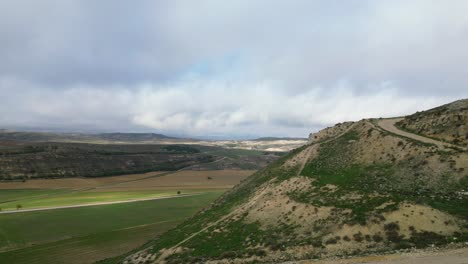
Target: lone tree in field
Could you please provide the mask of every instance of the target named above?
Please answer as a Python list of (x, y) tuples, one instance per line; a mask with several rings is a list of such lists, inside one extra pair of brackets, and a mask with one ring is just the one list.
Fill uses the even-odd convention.
[(212, 180), (212, 177), (208, 176), (207, 178), (208, 180)]
[(17, 204), (16, 207), (17, 211), (18, 210), (22, 208), (22, 205), (21, 204)]
[(180, 193), (181, 195), (181, 191), (177, 191), (178, 196)]

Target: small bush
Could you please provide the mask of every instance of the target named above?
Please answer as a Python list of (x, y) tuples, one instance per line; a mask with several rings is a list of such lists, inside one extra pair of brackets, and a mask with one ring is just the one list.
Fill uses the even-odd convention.
[(225, 251), (227, 252), (223, 252), (220, 256), (222, 258), (230, 259), (235, 258), (237, 257), (237, 253), (234, 251)]
[(371, 236), (367, 234), (366, 236), (365, 234), (365, 238), (367, 242), (371, 242), (372, 240)]
[(404, 237), (400, 235), (398, 231), (388, 231), (386, 232), (387, 238), (388, 240), (392, 242), (396, 243), (400, 242), (403, 238)]
[(399, 231), (400, 229), (399, 225), (397, 223), (393, 222), (392, 222), (388, 224), (385, 224), (384, 226), (384, 230), (387, 231)]
[(277, 251), (281, 249), (281, 245), (277, 243), (273, 243), (269, 245), (269, 248), (273, 251)]
[(361, 233), (359, 233), (361, 232), (357, 233), (353, 235), (353, 239), (357, 242), (361, 242), (363, 241), (363, 237)]
[(382, 242), (383, 241), (383, 237), (382, 236), (378, 234), (374, 234), (372, 237), (373, 240), (378, 243), (378, 242)]
[(254, 255), (261, 257), (263, 257), (267, 255), (266, 251), (259, 249), (255, 251)]

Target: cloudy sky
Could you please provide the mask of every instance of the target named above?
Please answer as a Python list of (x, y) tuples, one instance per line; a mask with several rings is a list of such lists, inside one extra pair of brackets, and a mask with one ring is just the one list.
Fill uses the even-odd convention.
[(365, 1), (303, 0), (237, 0), (229, 1), (207, 0), (128, 1), (110, 0), (0, 0), (0, 128), (42, 128), (69, 131), (98, 131), (153, 132), (175, 135), (236, 137), (243, 136), (306, 136), (310, 132), (337, 122), (368, 117), (393, 116), (412, 113), (468, 96), (468, 1), (395, 0)]

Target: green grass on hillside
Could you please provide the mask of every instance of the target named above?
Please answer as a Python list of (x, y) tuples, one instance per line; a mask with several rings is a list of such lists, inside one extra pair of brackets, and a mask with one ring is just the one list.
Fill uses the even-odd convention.
[[(219, 196), (222, 192), (212, 192), (196, 196), (118, 204), (54, 210), (11, 214), (0, 214), (0, 250), (14, 250), (8, 252), (0, 253), (0, 263), (79, 263), (83, 260), (95, 261), (107, 257), (118, 255), (142, 244), (147, 240), (179, 223), (210, 203)], [(88, 256), (81, 260), (79, 256)]]
[[(301, 174), (316, 179), (313, 183), (315, 187), (307, 192), (292, 192), (288, 195), (296, 201), (313, 204), (319, 206), (334, 206), (338, 208), (351, 209), (353, 213), (349, 223), (364, 223), (370, 214), (376, 212), (375, 208), (387, 202), (394, 202), (394, 205), (383, 208), (379, 212), (396, 209), (399, 202), (406, 200), (422, 204), (427, 204), (444, 211), (467, 218), (468, 207), (467, 198), (461, 199), (452, 191), (460, 188), (460, 184), (468, 187), (466, 183), (454, 183), (444, 182), (437, 191), (443, 191), (443, 195), (434, 195), (435, 193), (427, 190), (426, 185), (413, 179), (413, 182), (400, 182), (399, 175), (407, 172), (398, 170), (412, 166), (411, 161), (402, 161), (397, 164), (388, 163), (362, 164), (354, 163), (352, 149), (353, 140), (359, 139), (359, 135), (355, 131), (351, 131), (332, 141), (321, 144), (319, 155), (313, 160), (307, 164)], [(360, 199), (343, 199), (342, 197), (350, 191), (362, 196)], [(339, 188), (333, 192), (319, 189), (331, 183)], [(380, 196), (373, 195), (376, 191)]]

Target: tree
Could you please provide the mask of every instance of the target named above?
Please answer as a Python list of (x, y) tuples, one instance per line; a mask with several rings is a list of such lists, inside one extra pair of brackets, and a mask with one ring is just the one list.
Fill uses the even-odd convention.
[(22, 208), (22, 205), (21, 204), (17, 204), (16, 207), (17, 211), (18, 210)]
[(178, 196), (180, 193), (181, 195), (181, 191), (177, 191)]

